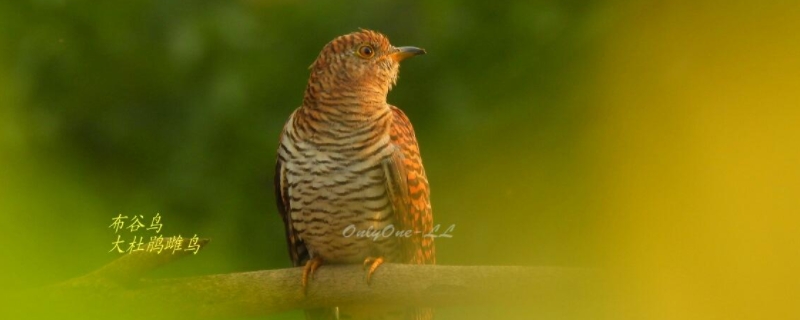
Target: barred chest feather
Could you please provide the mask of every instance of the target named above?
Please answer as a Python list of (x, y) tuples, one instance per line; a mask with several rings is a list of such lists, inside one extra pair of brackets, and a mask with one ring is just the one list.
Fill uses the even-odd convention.
[(394, 222), (392, 206), (387, 191), (386, 178), (382, 162), (394, 152), (396, 147), (391, 143), (388, 129), (367, 130), (361, 135), (354, 135), (344, 138), (320, 135), (313, 139), (304, 139), (290, 125), (281, 142), (280, 154), (285, 160), (288, 195), (290, 206), (289, 216), (293, 226), (313, 257), (319, 256), (328, 263), (359, 263), (369, 256), (385, 256), (388, 261), (396, 260), (398, 242), (395, 237), (361, 237), (351, 231), (372, 230), (381, 230)]

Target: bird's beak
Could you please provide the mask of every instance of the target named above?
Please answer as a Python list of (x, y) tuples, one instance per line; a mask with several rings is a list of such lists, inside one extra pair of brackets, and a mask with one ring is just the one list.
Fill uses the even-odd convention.
[(395, 51), (389, 55), (394, 61), (399, 62), (407, 58), (412, 57), (418, 55), (426, 54), (426, 50), (416, 47), (407, 46), (403, 47), (397, 47)]

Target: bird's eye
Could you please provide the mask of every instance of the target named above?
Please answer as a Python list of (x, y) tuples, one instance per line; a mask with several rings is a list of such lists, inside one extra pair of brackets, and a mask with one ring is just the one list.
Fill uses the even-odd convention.
[(357, 51), (357, 54), (362, 58), (366, 58), (364, 59), (371, 58), (375, 53), (373, 47), (369, 45), (364, 45), (360, 47), (359, 47)]

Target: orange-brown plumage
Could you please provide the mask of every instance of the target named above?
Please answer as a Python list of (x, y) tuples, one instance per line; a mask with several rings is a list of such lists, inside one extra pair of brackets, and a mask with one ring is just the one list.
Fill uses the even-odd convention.
[[(400, 61), (413, 55), (424, 54), (424, 50), (412, 47), (393, 47), (385, 36), (373, 31), (363, 30), (336, 38), (325, 46), (310, 68), (311, 72), (302, 105), (290, 116), (281, 135), (276, 166), (275, 183), (279, 211), (285, 223), (290, 256), (295, 266), (306, 265), (302, 283), (305, 290), (310, 274), (322, 264), (363, 263), (368, 270), (367, 283), (382, 262), (425, 264), (435, 264), (435, 250), (432, 238), (423, 236), (431, 231), (433, 225), (428, 185), (413, 127), (404, 112), (386, 102), (386, 96), (396, 82)], [(350, 306), (339, 311), (355, 319), (379, 318), (394, 319), (431, 319), (432, 311), (422, 308)], [(399, 231), (412, 230), (411, 237), (383, 237), (379, 239), (345, 236), (346, 228), (382, 230), (390, 226)], [(308, 318), (329, 318), (332, 314), (329, 309), (308, 311)]]
[(435, 264), (435, 250), (432, 237), (425, 237), (424, 233), (431, 231), (433, 227), (433, 219), (430, 201), (429, 186), (422, 162), (418, 145), (411, 122), (401, 110), (392, 105), (393, 119), (391, 134), (392, 143), (398, 146), (400, 150), (397, 156), (402, 155), (402, 165), (397, 165), (404, 170), (406, 191), (402, 191), (398, 198), (403, 202), (394, 205), (401, 210), (407, 211), (399, 216), (399, 230), (413, 230), (423, 232), (408, 239), (406, 245), (407, 254), (412, 264)]

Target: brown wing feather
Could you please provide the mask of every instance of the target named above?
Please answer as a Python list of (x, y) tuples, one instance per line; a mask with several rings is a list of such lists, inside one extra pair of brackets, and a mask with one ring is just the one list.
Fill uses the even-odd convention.
[(433, 223), (428, 181), (422, 163), (418, 144), (411, 123), (405, 114), (398, 108), (391, 106), (393, 114), (393, 122), (391, 130), (391, 139), (397, 150), (387, 163), (386, 167), (388, 185), (397, 219), (397, 230), (411, 230), (415, 233), (409, 238), (403, 238), (403, 246), (408, 262), (416, 264), (435, 264), (435, 250), (433, 238), (423, 236), (432, 231)]

